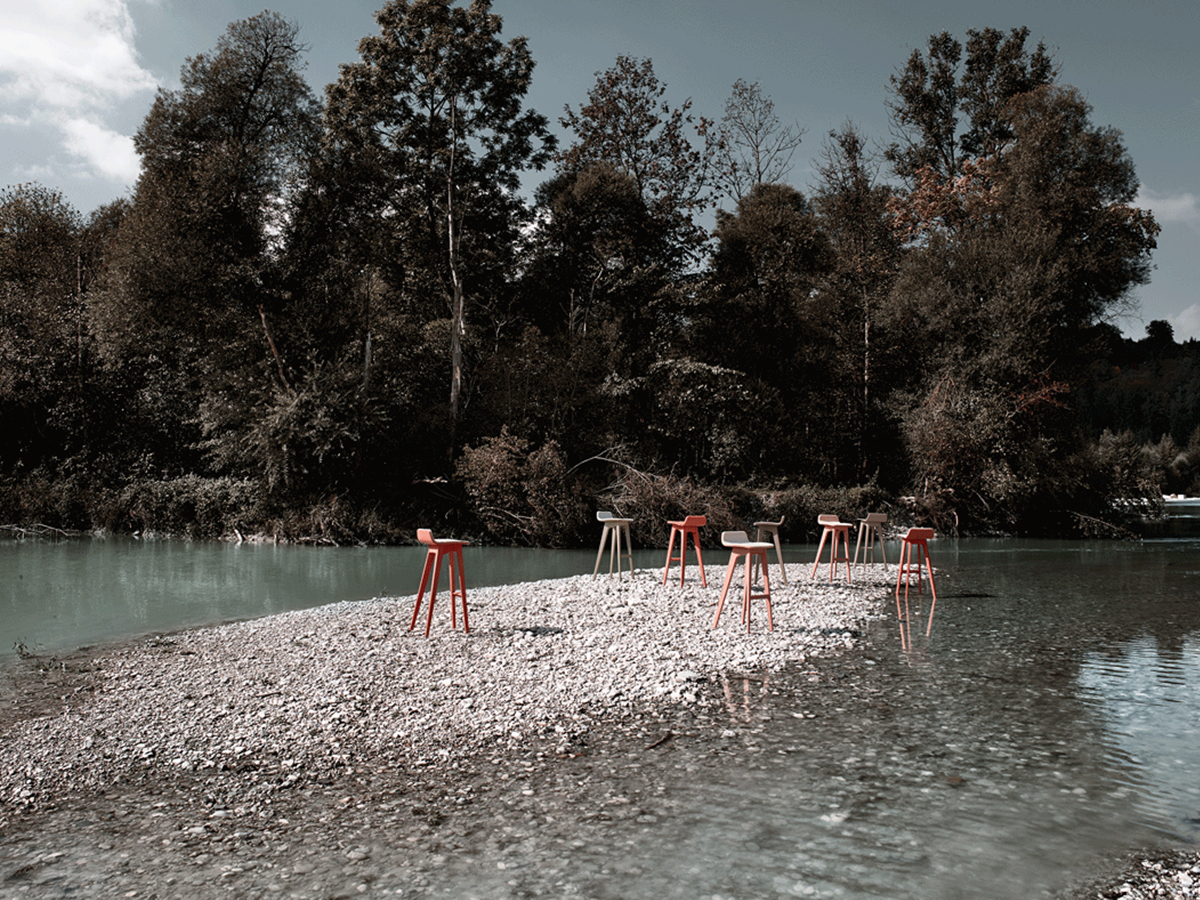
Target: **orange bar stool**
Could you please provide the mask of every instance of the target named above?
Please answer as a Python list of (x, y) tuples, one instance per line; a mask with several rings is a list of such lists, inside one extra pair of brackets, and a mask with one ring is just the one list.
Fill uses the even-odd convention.
[[(874, 550), (877, 543), (880, 550), (886, 572), (887, 565), (886, 554), (882, 537), (882, 525), (887, 522), (887, 515), (883, 513), (870, 513), (864, 518), (860, 519), (854, 559), (855, 565), (865, 567), (869, 553), (871, 564), (875, 563)], [(860, 549), (862, 550), (862, 561), (860, 565), (859, 561)]]
[[(699, 538), (699, 529), (707, 524), (706, 516), (700, 515), (689, 515), (682, 521), (673, 521), (667, 522), (671, 527), (662, 584), (666, 585), (670, 564), (674, 561), (679, 560), (681, 569), (680, 580), (680, 587), (684, 583), (686, 564), (686, 553), (688, 536), (691, 536), (702, 578), (702, 586), (707, 587), (706, 577)], [(680, 538), (680, 552), (678, 557), (672, 555), (677, 534)]]
[(765, 535), (770, 535), (773, 539), (781, 572), (782, 580), (784, 584), (788, 583), (785, 566), (783, 561), (779, 533), (779, 529), (786, 517), (784, 515), (778, 522), (763, 521), (755, 522), (754, 526), (756, 530), (756, 541), (763, 541)]
[[(902, 541), (896, 589), (898, 615), (900, 613), (900, 585), (903, 580), (905, 585), (904, 598), (907, 607), (911, 577), (914, 567), (917, 574), (918, 586), (918, 594), (922, 593), (922, 557), (927, 571), (932, 595), (932, 599), (927, 636), (930, 632), (934, 608), (936, 604), (936, 591), (928, 549), (928, 541), (934, 537), (934, 530), (930, 528), (915, 528), (909, 528)], [(916, 551), (915, 565), (911, 558)]]
[[(629, 527), (633, 519), (615, 517), (610, 511), (597, 511), (597, 520), (604, 524), (592, 580), (596, 578), (606, 543), (610, 546), (610, 565), (609, 576), (613, 574), (614, 563), (619, 581), (621, 577), (622, 560), (628, 560), (631, 580), (633, 576), (633, 566)], [(625, 550), (621, 550), (622, 536), (624, 540)]]
[[(773, 632), (773, 619), (770, 594), (769, 577), (767, 569), (767, 553), (773, 544), (765, 542), (750, 542), (745, 531), (727, 531), (722, 533), (722, 544), (730, 549), (731, 553), (722, 591), (713, 622), (713, 629), (718, 627), (720, 617), (738, 560), (744, 561), (744, 575), (742, 613), (742, 622), (749, 634), (750, 629), (752, 600), (765, 598), (768, 620), (768, 630)], [(752, 591), (752, 572), (758, 564), (761, 564), (764, 593), (755, 595)]]
[(457, 600), (461, 600), (464, 633), (469, 633), (468, 612), (463, 564), (462, 548), (470, 542), (450, 539), (434, 539), (430, 529), (418, 529), (417, 534), (419, 541), (428, 547), (420, 585), (410, 625), (410, 632), (416, 625), (424, 593), (431, 573), (433, 577), (428, 606), (425, 636), (429, 636), (437, 590), (442, 559), (446, 558), (451, 590), (451, 621), (452, 629), (456, 628)]
[[(841, 523), (837, 515), (818, 515), (818, 524), (824, 527), (810, 579), (814, 578), (818, 567), (826, 540), (832, 537), (830, 560), (830, 581), (833, 581), (838, 562), (846, 562), (846, 580), (851, 581), (850, 562), (848, 547), (848, 535), (851, 525), (847, 523)], [(838, 554), (839, 542), (842, 547), (842, 555)]]

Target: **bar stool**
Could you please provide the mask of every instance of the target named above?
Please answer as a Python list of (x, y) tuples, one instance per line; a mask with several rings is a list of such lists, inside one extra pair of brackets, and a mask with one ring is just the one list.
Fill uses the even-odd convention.
[[(730, 549), (731, 553), (721, 595), (713, 622), (713, 629), (718, 627), (719, 620), (737, 562), (741, 559), (745, 564), (742, 607), (742, 621), (749, 634), (751, 615), (751, 601), (757, 599), (765, 599), (768, 618), (768, 629), (773, 632), (773, 622), (767, 561), (767, 552), (772, 545), (766, 542), (750, 542), (745, 531), (727, 531), (722, 533), (722, 544)], [(752, 594), (752, 572), (757, 562), (761, 562), (764, 594)]]
[(420, 610), (422, 600), (431, 572), (433, 577), (428, 607), (425, 637), (429, 637), (442, 559), (446, 558), (451, 590), (451, 619), (452, 629), (456, 628), (456, 600), (461, 600), (464, 633), (469, 633), (468, 612), (463, 564), (462, 548), (470, 542), (450, 539), (434, 539), (430, 529), (417, 529), (418, 540), (428, 546), (419, 589), (410, 626), (410, 631), (415, 627)]
[(905, 603), (907, 607), (911, 574), (913, 569), (912, 554), (915, 549), (917, 557), (915, 565), (918, 581), (918, 594), (922, 593), (921, 570), (923, 556), (930, 583), (932, 599), (927, 635), (930, 633), (934, 608), (936, 604), (936, 591), (928, 549), (928, 540), (934, 537), (934, 530), (930, 528), (909, 528), (902, 541), (896, 589), (898, 615), (900, 615), (900, 582), (905, 581)]
[[(596, 515), (598, 521), (603, 523), (603, 529), (592, 580), (596, 578), (606, 542), (610, 545), (610, 577), (613, 572), (614, 562), (617, 574), (620, 581), (622, 560), (628, 559), (631, 580), (633, 576), (633, 566), (629, 527), (633, 519), (614, 517), (610, 511), (598, 511)], [(625, 549), (623, 553), (621, 548), (622, 536), (624, 537)]]
[[(860, 565), (859, 560), (860, 546), (862, 550), (862, 566), (866, 565), (868, 552), (870, 555), (872, 564), (874, 564), (874, 550), (877, 542), (883, 558), (885, 573), (887, 565), (886, 554), (882, 537), (882, 525), (887, 522), (887, 515), (883, 513), (870, 513), (864, 518), (860, 519), (854, 558), (854, 562), (856, 566)], [(865, 537), (865, 546), (862, 545)]]
[(778, 522), (761, 521), (753, 523), (756, 530), (756, 541), (762, 541), (765, 533), (772, 536), (780, 567), (782, 580), (784, 584), (788, 583), (785, 566), (783, 561), (779, 533), (779, 529), (787, 517), (783, 516)]
[[(830, 580), (832, 583), (836, 570), (836, 563), (841, 562), (846, 562), (846, 580), (851, 581), (850, 562), (848, 547), (848, 533), (851, 526), (847, 523), (841, 523), (837, 515), (818, 515), (818, 523), (824, 527), (810, 579), (814, 578), (820, 561), (823, 548), (827, 539), (832, 537), (830, 562)], [(837, 548), (840, 542), (843, 548), (843, 555), (839, 556)]]
[[(667, 557), (662, 582), (665, 586), (671, 562), (678, 560), (681, 566), (680, 587), (684, 582), (686, 563), (686, 552), (688, 537), (691, 536), (702, 578), (702, 586), (707, 587), (706, 577), (699, 538), (699, 529), (707, 524), (706, 516), (700, 515), (689, 515), (682, 521), (668, 521), (671, 529), (667, 551)], [(672, 555), (673, 549), (677, 534), (680, 536), (680, 555), (676, 557)]]

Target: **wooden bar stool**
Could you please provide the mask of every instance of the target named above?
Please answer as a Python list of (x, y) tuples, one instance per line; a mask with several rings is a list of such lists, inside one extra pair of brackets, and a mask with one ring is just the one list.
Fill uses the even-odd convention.
[[(667, 522), (671, 527), (663, 578), (663, 582), (665, 586), (671, 562), (678, 560), (681, 568), (680, 587), (684, 582), (686, 563), (687, 536), (691, 536), (702, 578), (702, 586), (707, 587), (706, 577), (699, 538), (699, 529), (707, 524), (706, 516), (700, 515), (689, 515), (682, 521), (673, 521)], [(673, 549), (677, 534), (680, 538), (680, 552), (678, 557), (672, 555)]]
[[(610, 548), (610, 565), (609, 576), (613, 574), (614, 563), (620, 581), (622, 560), (628, 559), (631, 580), (633, 576), (633, 566), (629, 527), (633, 519), (614, 517), (612, 513), (607, 511), (597, 511), (597, 520), (603, 523), (603, 529), (592, 580), (596, 578), (607, 541)], [(622, 536), (624, 537), (625, 551), (621, 550)]]
[(932, 598), (927, 635), (930, 633), (934, 608), (936, 604), (936, 589), (928, 549), (928, 541), (934, 537), (934, 530), (930, 528), (915, 528), (909, 528), (902, 541), (896, 589), (898, 615), (900, 615), (900, 584), (903, 579), (905, 586), (905, 604), (907, 608), (911, 576), (914, 566), (912, 556), (915, 549), (917, 558), (915, 564), (918, 581), (918, 594), (922, 593), (921, 569), (923, 556), (930, 583)]
[[(830, 582), (834, 578), (837, 563), (846, 562), (846, 580), (851, 581), (850, 558), (848, 548), (848, 533), (851, 526), (847, 523), (841, 523), (837, 515), (818, 515), (818, 523), (823, 527), (823, 531), (812, 571), (810, 575), (810, 580), (815, 577), (825, 543), (828, 538), (832, 537), (830, 561)], [(838, 556), (838, 548), (839, 542), (843, 548), (842, 555)]]
[[(742, 612), (742, 622), (749, 634), (751, 617), (751, 602), (756, 599), (765, 599), (768, 618), (768, 629), (773, 632), (773, 619), (770, 594), (769, 577), (767, 569), (767, 553), (773, 544), (765, 542), (750, 542), (745, 531), (728, 531), (722, 533), (722, 544), (730, 549), (731, 553), (721, 595), (713, 622), (713, 629), (717, 628), (728, 590), (738, 561), (745, 561)], [(757, 562), (761, 563), (764, 594), (752, 594), (752, 573)]]
[(426, 587), (431, 573), (433, 577), (428, 607), (425, 637), (429, 636), (437, 590), (442, 559), (446, 558), (451, 590), (451, 619), (452, 629), (457, 627), (456, 617), (457, 601), (461, 600), (464, 633), (469, 633), (469, 626), (462, 550), (469, 542), (450, 539), (434, 539), (430, 529), (417, 529), (418, 540), (428, 546), (419, 589), (410, 626), (410, 631), (415, 627)]
[[(887, 515), (883, 513), (870, 513), (864, 518), (859, 520), (859, 524), (854, 561), (855, 565), (865, 566), (867, 562), (867, 557), (869, 553), (874, 565), (874, 551), (876, 542), (880, 550), (886, 572), (887, 563), (885, 550), (882, 537), (882, 525), (887, 522)], [(859, 563), (860, 547), (862, 551), (862, 564)]]
[(782, 556), (779, 533), (779, 529), (786, 517), (784, 516), (777, 522), (761, 521), (753, 523), (756, 530), (756, 541), (762, 541), (765, 534), (771, 535), (777, 552), (777, 557), (780, 567), (782, 580), (784, 584), (788, 583), (785, 566)]

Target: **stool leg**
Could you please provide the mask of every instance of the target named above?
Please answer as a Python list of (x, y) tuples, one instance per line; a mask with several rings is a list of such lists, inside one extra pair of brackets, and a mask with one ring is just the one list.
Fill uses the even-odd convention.
[[(859, 560), (860, 547), (862, 543), (864, 535), (864, 531), (870, 527), (864, 523), (860, 523), (859, 526), (856, 541), (856, 548), (854, 558), (854, 563), (857, 567)], [(863, 557), (863, 564), (865, 567), (866, 561), (866, 554), (864, 550)]]
[(693, 541), (696, 553), (699, 568), (701, 568), (702, 586), (707, 588), (706, 574), (702, 554), (701, 546), (699, 542), (698, 531), (693, 531)]
[(763, 579), (768, 619), (768, 630), (773, 632), (773, 615), (771, 602), (768, 567), (767, 562), (767, 554), (764, 549), (762, 556), (763, 556)]
[(823, 531), (814, 563), (812, 571), (810, 574), (810, 580), (814, 578), (820, 562), (821, 556), (825, 542), (830, 530), (826, 527)]
[(456, 551), (459, 583), (459, 595), (462, 605), (462, 615), (464, 626), (464, 634), (469, 634), (468, 611), (462, 550), (461, 547)]
[(732, 579), (737, 558), (736, 554), (731, 554), (722, 590), (713, 623), (714, 630), (718, 626), (719, 620), (730, 584)]
[(593, 580), (596, 578), (607, 540), (610, 527), (605, 525), (603, 529), (593, 574)]
[(667, 580), (674, 545), (677, 532), (676, 528), (672, 526), (670, 533), (662, 584), (665, 585)]
[(745, 558), (744, 569), (743, 602), (742, 621), (746, 628), (747, 633), (750, 633), (751, 602), (751, 576), (753, 565), (753, 555), (749, 554)]
[(437, 554), (437, 558), (434, 563), (433, 578), (427, 613), (427, 622), (424, 636), (428, 637), (430, 632), (434, 607), (438, 585), (441, 567), (441, 554)]
[(781, 571), (782, 580), (784, 584), (788, 584), (786, 570), (782, 554), (779, 534), (777, 529), (773, 529), (773, 538)]
[(413, 615), (410, 624), (410, 631), (414, 629), (416, 624), (420, 609), (422, 600), (429, 578), (431, 564), (432, 554), (427, 552), (418, 594), (414, 607)]

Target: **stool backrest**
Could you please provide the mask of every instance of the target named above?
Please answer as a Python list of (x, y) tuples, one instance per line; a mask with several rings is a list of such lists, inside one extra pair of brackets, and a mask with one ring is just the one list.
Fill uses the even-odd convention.
[(836, 525), (841, 524), (838, 515), (823, 514), (818, 516), (818, 523), (821, 525)]
[(417, 537), (420, 542), (432, 546), (434, 540), (430, 529), (422, 528), (418, 528), (417, 533)]
[(887, 522), (888, 518), (885, 513), (874, 512), (876, 513), (869, 513), (863, 521), (867, 524), (882, 524)]
[(596, 516), (597, 520), (602, 521), (614, 518), (612, 512), (608, 511), (597, 511)]
[(727, 547), (742, 544), (749, 543), (748, 534), (744, 531), (726, 531), (722, 533), (722, 544)]
[(705, 515), (687, 515), (684, 520), (684, 527), (702, 527), (706, 526), (707, 520)]
[(933, 538), (935, 534), (934, 529), (930, 528), (925, 528), (911, 527), (906, 534), (905, 540), (910, 542), (921, 541), (925, 541)]

